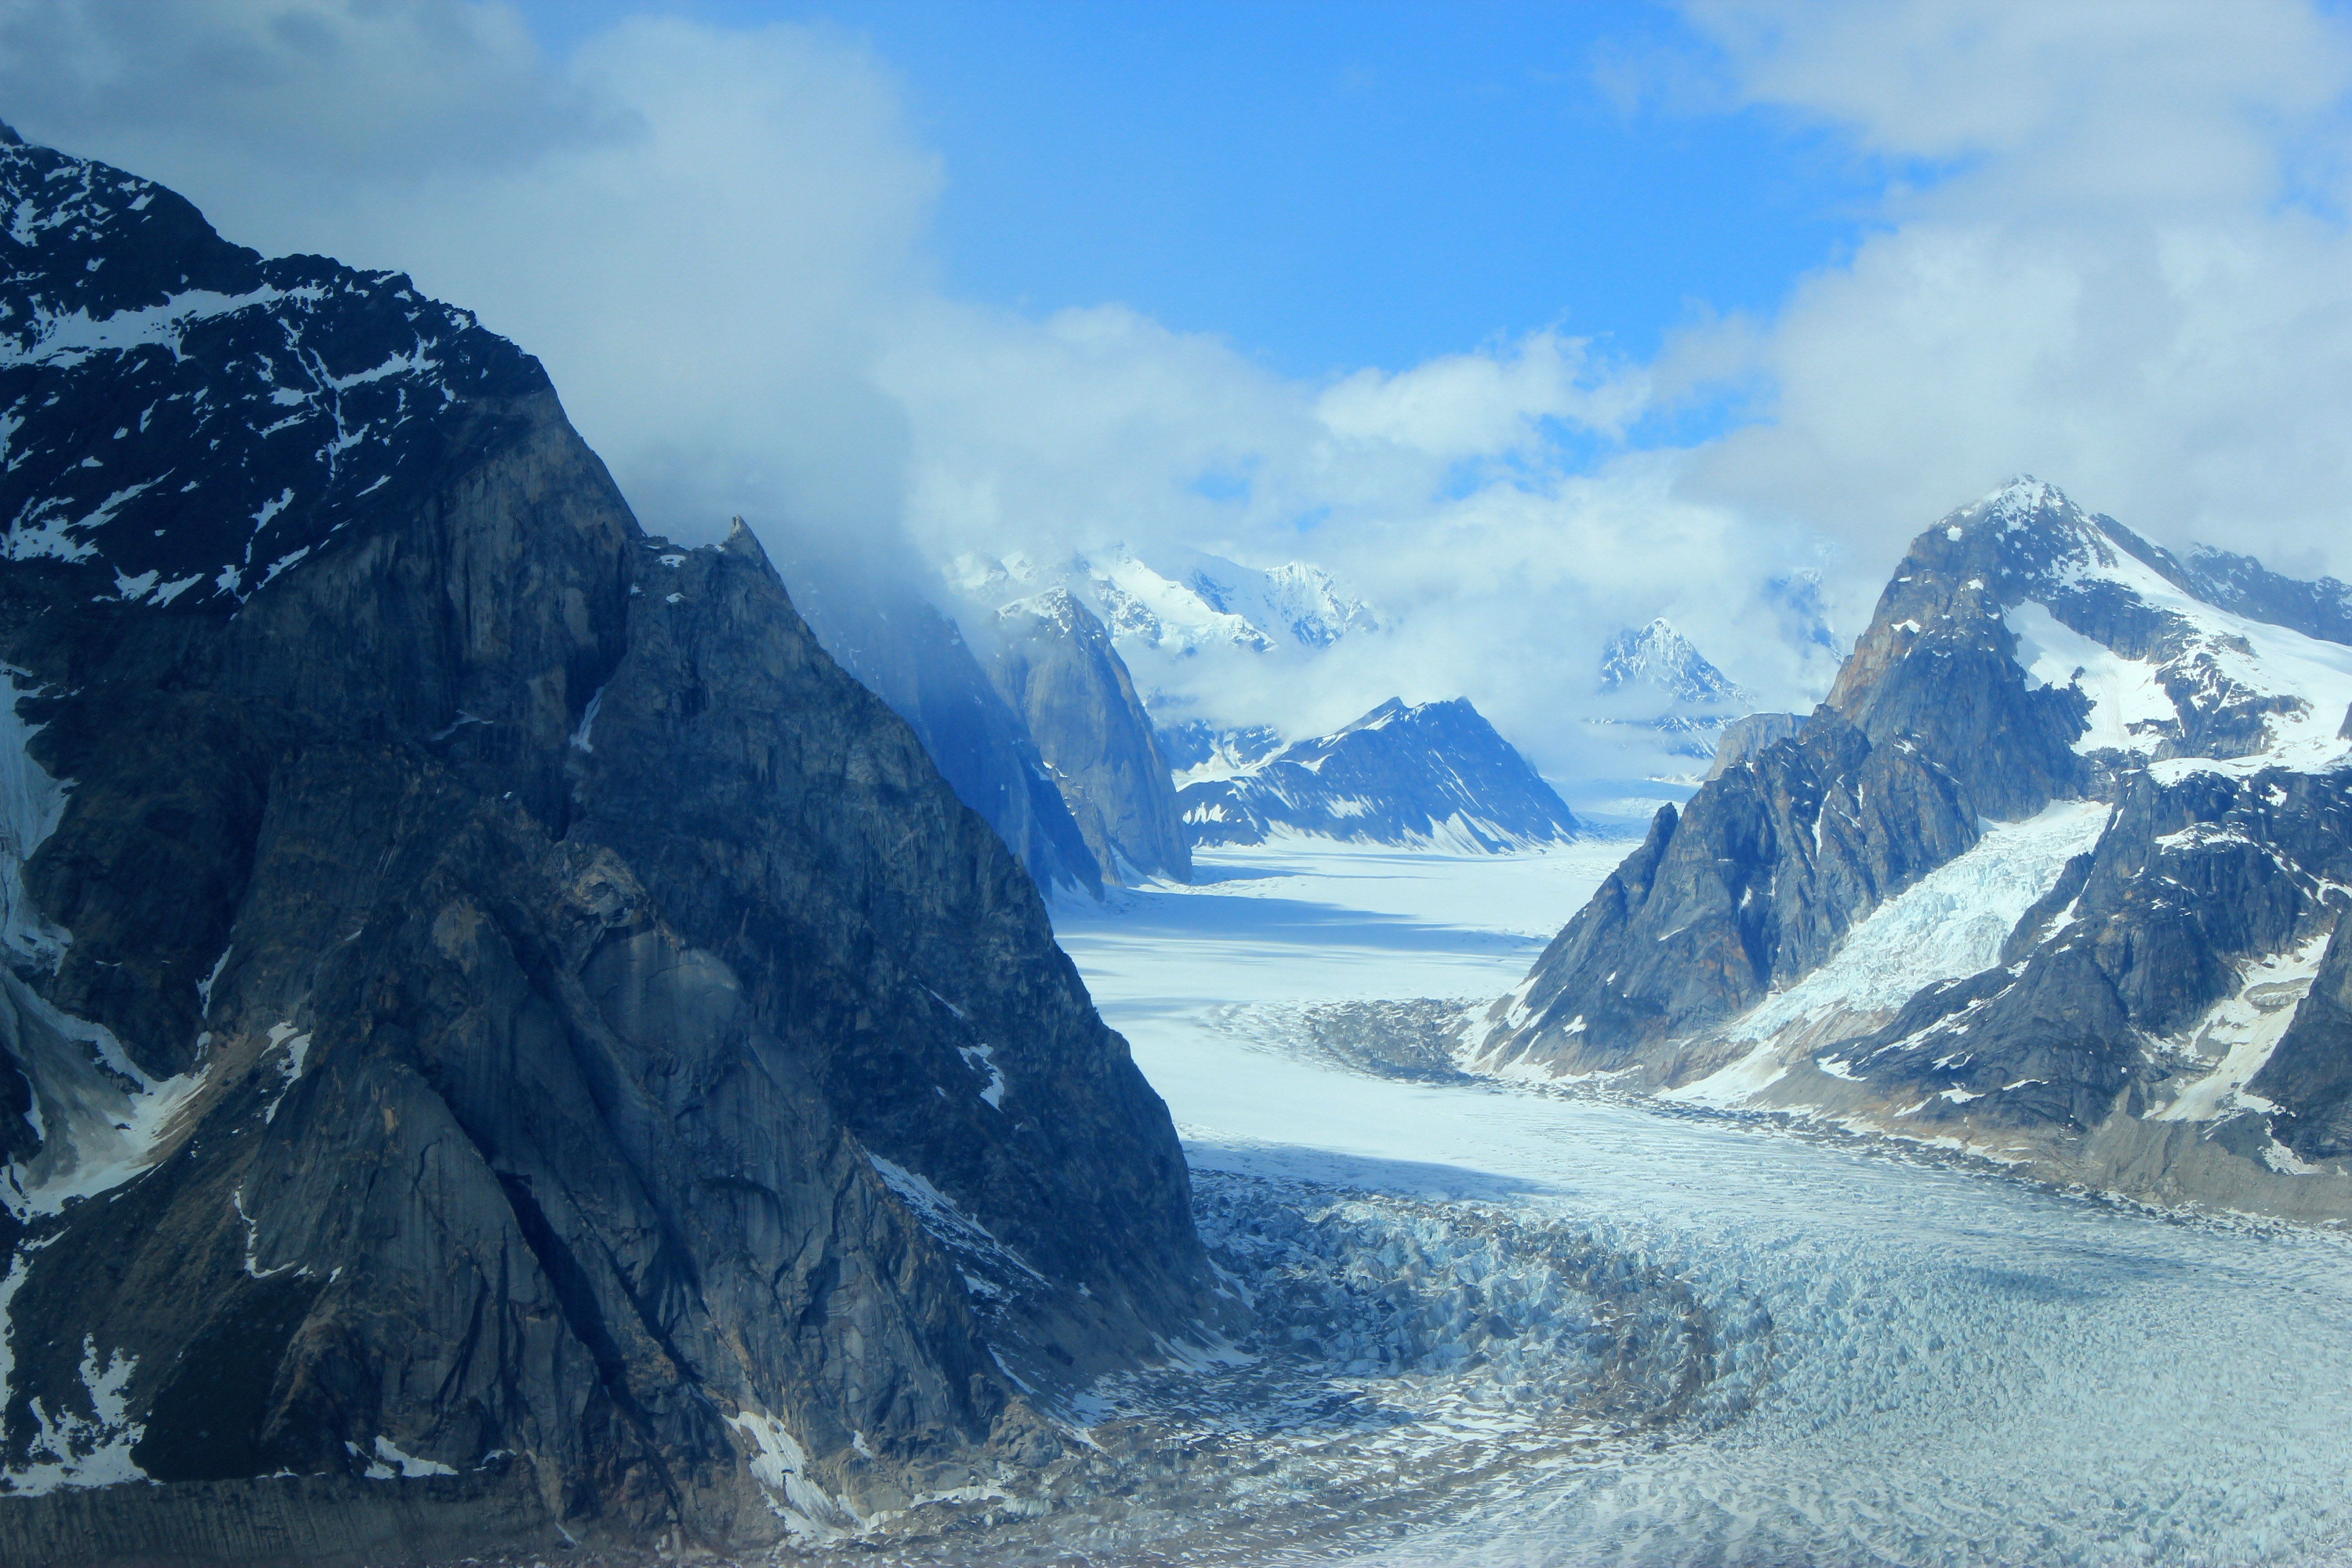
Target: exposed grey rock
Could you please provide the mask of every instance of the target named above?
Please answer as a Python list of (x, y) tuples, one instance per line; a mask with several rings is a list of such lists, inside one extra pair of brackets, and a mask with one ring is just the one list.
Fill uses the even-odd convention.
[(1274, 755), (1284, 744), (1278, 731), (1260, 723), (1224, 729), (1204, 719), (1195, 718), (1156, 725), (1155, 739), (1163, 757), (1179, 776), (1210, 765), (1228, 772), (1246, 770)]
[(1044, 760), (1025, 721), (997, 690), (952, 621), (905, 586), (866, 574), (812, 567), (795, 590), (795, 600), (827, 651), (909, 723), (959, 797), (992, 825), (1042, 887), (1068, 887), (1099, 897), (1102, 867)]
[(1731, 721), (1721, 730), (1706, 777), (1709, 781), (1776, 742), (1793, 735), (1804, 721), (1801, 715), (1788, 713), (1754, 713)]
[(1348, 841), (1392, 844), (1441, 843), (1487, 852), (1568, 840), (1579, 831), (1577, 821), (1552, 789), (1464, 698), (1410, 708), (1393, 699), (1337, 732), (1293, 744), (1244, 773), (1187, 784), (1177, 796), (1186, 829), (1195, 844), (1256, 843), (1285, 830)]
[(1023, 720), (1097, 863), (1118, 880), (1125, 871), (1191, 880), (1190, 845), (1181, 826), (1169, 764), (1160, 752), (1150, 720), (1102, 623), (1060, 587), (1003, 607), (996, 616), (990, 672), (999, 694)]
[[(21, 421), (0, 508), (20, 521), (0, 575), (0, 658), (9, 668), (6, 973), (0, 976), (0, 1239), (9, 1361), (0, 1399), (0, 1539), (11, 1562), (344, 1560), (676, 1531), (739, 1547), (856, 1521), (1056, 1447), (1030, 1395), (1150, 1355), (1215, 1304), (1167, 1113), (1090, 1005), (1018, 860), (945, 784), (908, 727), (819, 648), (749, 531), (697, 550), (646, 538), (530, 359), (389, 275), (254, 258), (158, 186), (41, 149), (3, 148), (0, 185), (32, 243), (1, 237), (0, 409)], [(118, 1509), (78, 1488), (133, 1480)]]
[(2184, 558), (2117, 525), (2108, 531), (2120, 546), (2200, 600), (2255, 620), (2285, 626), (2315, 637), (2352, 644), (2352, 587), (2329, 576), (2308, 582), (2274, 574), (2255, 557), (2203, 545), (2192, 548)]
[[(2344, 1128), (2352, 1127), (2352, 1028), (2345, 1024), (2340, 889), (2352, 883), (2352, 767), (2312, 693), (2340, 690), (2342, 660), (2236, 616), (2271, 609), (2294, 632), (2316, 597), (2242, 563), (2223, 593), (2189, 567), (2045, 486), (2025, 479), (1940, 521), (1915, 541), (1824, 705), (1784, 738), (1731, 755), (1683, 812), (1662, 811), (1650, 835), (1552, 943), (1524, 984), (1465, 1032), (1466, 1060), (1626, 1075), (1626, 1082), (1959, 1142), (2068, 1181), (2302, 1216), (2352, 1214)], [(2015, 882), (1985, 832), (2086, 796), (2112, 808), (2066, 818), (2095, 832), (2086, 849), (2052, 855), (2003, 941), (1888, 1005), (1869, 966), (1904, 962), (1882, 942), (1841, 969), (1858, 928), (1936, 872), (1942, 900)], [(1928, 903), (1907, 927), (1927, 942), (1971, 912)]]

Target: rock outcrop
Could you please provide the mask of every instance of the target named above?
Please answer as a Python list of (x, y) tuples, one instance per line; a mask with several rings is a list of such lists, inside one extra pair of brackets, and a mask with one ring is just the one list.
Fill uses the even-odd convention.
[(990, 673), (999, 694), (1021, 718), (1096, 863), (1110, 879), (1125, 882), (1155, 876), (1191, 880), (1190, 847), (1181, 828), (1170, 766), (1159, 751), (1153, 725), (1102, 623), (1062, 588), (1003, 606), (995, 616)]
[(909, 723), (956, 794), (995, 828), (1043, 889), (1065, 888), (1100, 897), (1103, 866), (1021, 713), (1007, 703), (952, 621), (910, 589), (867, 573), (819, 570), (794, 599), (827, 651)]
[(908, 726), (821, 650), (750, 532), (691, 550), (645, 536), (532, 359), (395, 276), (238, 249), (160, 186), (11, 139), (0, 154), (11, 232), (0, 236), (0, 514), (11, 519), (0, 569), (0, 1561), (380, 1561), (419, 1553), (668, 1534), (719, 1547), (859, 1529), (1055, 1448), (1055, 1390), (1152, 1354), (1213, 1305), (1168, 1115), (1089, 1003), (1019, 861), (945, 784)]
[[(1670, 808), (1517, 987), (1465, 1036), (1465, 1058), (1483, 1068), (1603, 1075), (1694, 1100), (1790, 1111), (1955, 1144), (2107, 1188), (2294, 1214), (2352, 1214), (2341, 1128), (2352, 1124), (2352, 1037), (2342, 1023), (2340, 920), (2352, 878), (2352, 756), (2336, 719), (2352, 693), (2352, 648), (2201, 597), (2200, 574), (2045, 485), (2023, 479), (1933, 526), (1913, 544), (1825, 704), (1787, 736), (1730, 761), (1679, 814)], [(2327, 626), (2252, 563), (2222, 597), (2244, 608), (2284, 605), (2306, 626)]]
[(1580, 831), (1576, 819), (1552, 788), (1465, 699), (1409, 706), (1391, 699), (1339, 731), (1298, 742), (1223, 776), (1197, 777), (1177, 795), (1185, 827), (1195, 844), (1255, 844), (1279, 834), (1297, 834), (1353, 842), (1441, 847), (1490, 853), (1567, 841)]

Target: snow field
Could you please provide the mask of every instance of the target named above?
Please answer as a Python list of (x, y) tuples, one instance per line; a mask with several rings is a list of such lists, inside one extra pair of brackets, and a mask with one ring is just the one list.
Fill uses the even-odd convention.
[[(2339, 1415), (2352, 1385), (2352, 1254), (2339, 1237), (2310, 1230), (2167, 1217), (1919, 1163), (1850, 1152), (1729, 1120), (1477, 1083), (1410, 1082), (1360, 1076), (1237, 1037), (1219, 1021), (1231, 1003), (1499, 994), (1517, 983), (1542, 942), (1630, 845), (1520, 858), (1377, 857), (1288, 846), (1203, 858), (1224, 879), (1140, 892), (1097, 916), (1061, 910), (1062, 941), (1184, 1130), (1212, 1229), (1218, 1184), (1235, 1176), (1336, 1189), (1417, 1214), (1509, 1215), (1517, 1234), (1568, 1234), (1682, 1290), (1735, 1359), (1716, 1415), (1635, 1438), (1512, 1450), (1459, 1448), (1459, 1464), (1367, 1469), (1335, 1456), (1325, 1471), (1355, 1514), (1386, 1519), (1400, 1533), (1228, 1559), (1446, 1563), (2317, 1563), (2352, 1561), (2352, 1510), (2342, 1486), (2352, 1447)], [(1376, 1368), (1376, 1344), (1406, 1366), (1439, 1367), (1423, 1344), (1484, 1352), (1462, 1307), (1418, 1306), (1382, 1332), (1331, 1348)], [(1354, 1236), (1349, 1269), (1405, 1280), (1408, 1258)], [(1478, 1299), (1525, 1303), (1507, 1261)], [(1443, 1420), (1409, 1424), (1414, 1441), (1443, 1448)], [(1462, 1479), (1440, 1489), (1413, 1479), (1441, 1467)]]

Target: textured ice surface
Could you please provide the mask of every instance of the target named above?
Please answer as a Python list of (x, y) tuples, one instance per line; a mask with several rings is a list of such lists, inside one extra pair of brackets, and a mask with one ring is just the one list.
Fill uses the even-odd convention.
[[(1770, 1321), (1770, 1361), (1748, 1410), (1672, 1442), (1605, 1444), (1465, 1476), (1440, 1498), (1397, 1509), (1389, 1539), (1236, 1552), (1224, 1559), (1417, 1563), (2225, 1563), (2349, 1562), (2346, 1398), (2352, 1394), (2352, 1250), (2325, 1232), (2161, 1217), (1921, 1163), (1850, 1152), (1733, 1121), (1516, 1089), (1373, 1079), (1270, 1049), (1219, 1026), (1219, 1007), (1235, 1002), (1500, 994), (1615, 858), (1306, 856), (1291, 846), (1269, 854), (1214, 852), (1198, 889), (1131, 894), (1099, 917), (1063, 911), (1060, 932), (1104, 1010), (1180, 1120), (1197, 1169), (1320, 1183), (1414, 1204), (1523, 1211), (1528, 1227), (1571, 1226), (1686, 1285), (1694, 1302), (1751, 1304)], [(1349, 1507), (1373, 1510), (1412, 1479), (1333, 1468)]]

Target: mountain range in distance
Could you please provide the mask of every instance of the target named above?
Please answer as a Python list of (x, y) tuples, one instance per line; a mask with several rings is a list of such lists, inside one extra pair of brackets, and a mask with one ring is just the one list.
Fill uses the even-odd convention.
[[(994, 644), (1016, 620), (1034, 647), (1040, 628), (1021, 606), (1051, 602), (1050, 620), (1087, 637), (1099, 626), (1108, 646), (1090, 658), (1108, 672), (1093, 684), (1101, 713), (1139, 702), (1180, 796), (1181, 834), (1192, 847), (1261, 842), (1270, 836), (1302, 835), (1359, 842), (1491, 851), (1555, 841), (1585, 829), (1554, 788), (1464, 698), (1411, 708), (1391, 700), (1333, 734), (1292, 740), (1265, 723), (1223, 722), (1202, 713), (1198, 692), (1178, 700), (1136, 669), (1163, 673), (1206, 655), (1314, 659), (1344, 639), (1379, 638), (1394, 623), (1323, 569), (1298, 561), (1263, 570), (1194, 552), (1149, 562), (1123, 545), (1064, 556), (1050, 567), (1025, 554), (964, 553), (946, 572), (976, 644)], [(1644, 717), (1588, 720), (1581, 738), (1591, 750), (1647, 769), (1623, 788), (1686, 795), (1748, 697), (1662, 618), (1613, 638), (1596, 674), (1595, 690), (1619, 707), (1649, 705)], [(1104, 776), (1079, 786), (1074, 769), (1055, 769), (1075, 818), (1156, 821), (1161, 805), (1137, 794), (1136, 772), (1115, 799)], [(1109, 847), (1099, 830), (1090, 840), (1115, 859), (1111, 880), (1169, 858), (1139, 843)]]

